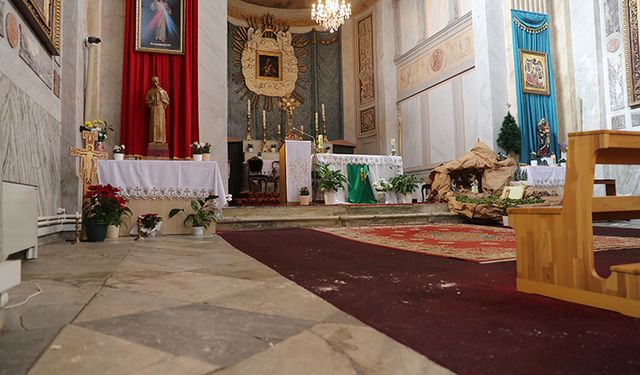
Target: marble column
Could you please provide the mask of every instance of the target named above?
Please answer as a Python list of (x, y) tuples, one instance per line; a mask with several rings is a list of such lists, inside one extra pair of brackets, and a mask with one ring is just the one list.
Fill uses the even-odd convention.
[(85, 17), (82, 17), (85, 13), (86, 0), (78, 0), (71, 2), (64, 2), (63, 7), (63, 20), (64, 30), (62, 42), (62, 76), (61, 97), (64, 109), (62, 113), (60, 151), (60, 181), (61, 207), (65, 208), (68, 214), (81, 211), (81, 198), (82, 190), (76, 158), (69, 155), (69, 147), (82, 145), (78, 127), (83, 121), (84, 93), (83, 89), (84, 83), (84, 59)]
[[(475, 66), (475, 75), (477, 92), (478, 108), (484, 108), (482, 117), (479, 122), (479, 136), (480, 140), (497, 149), (496, 141), (502, 121), (507, 111), (506, 105), (508, 100), (506, 60), (509, 53), (505, 53), (505, 33), (503, 15), (503, 9), (504, 5), (502, 1), (486, 0), (475, 0), (472, 7)], [(512, 102), (512, 109), (516, 107), (516, 103)]]
[(395, 20), (393, 0), (379, 0), (376, 5), (376, 22), (375, 29), (377, 49), (376, 58), (377, 67), (376, 69), (377, 81), (378, 119), (377, 124), (380, 128), (378, 135), (378, 148), (381, 154), (390, 154), (391, 150), (390, 139), (398, 138), (396, 122), (397, 114), (397, 97), (396, 74), (394, 58), (395, 56), (395, 39), (394, 35), (397, 29), (394, 20)]
[(601, 63), (603, 56), (602, 44), (599, 30), (600, 20), (600, 6), (598, 0), (570, 0), (571, 37), (573, 46), (573, 59), (575, 76), (581, 78), (575, 81), (575, 96), (577, 107), (577, 116), (575, 126), (567, 126), (562, 128), (564, 132), (559, 139), (564, 139), (565, 132), (585, 130), (598, 130), (606, 124), (604, 91), (605, 93), (603, 67)]
[(357, 141), (356, 99), (357, 95), (356, 88), (356, 70), (355, 43), (354, 39), (355, 31), (355, 22), (353, 17), (342, 26), (340, 31), (342, 52), (341, 55), (342, 62), (343, 98), (343, 103), (344, 139), (355, 144)]
[(218, 0), (214, 1), (198, 1), (198, 48), (199, 124), (200, 142), (210, 142), (212, 146), (212, 159), (218, 162), (224, 182), (227, 189), (229, 170), (228, 165), (227, 142), (227, 64), (220, 61), (226, 61), (227, 52), (227, 0)]

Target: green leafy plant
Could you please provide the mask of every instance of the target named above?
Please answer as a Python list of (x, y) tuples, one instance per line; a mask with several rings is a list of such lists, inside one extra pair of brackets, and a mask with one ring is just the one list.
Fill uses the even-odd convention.
[(498, 146), (502, 148), (506, 153), (512, 155), (520, 153), (521, 147), (521, 136), (519, 128), (513, 116), (508, 112), (503, 121), (498, 137), (497, 142)]
[(413, 175), (403, 174), (404, 175), (393, 176), (389, 181), (391, 187), (391, 191), (401, 195), (411, 194), (417, 190), (418, 186), (419, 179)]
[(317, 184), (320, 191), (330, 192), (331, 191), (337, 191), (344, 188), (344, 184), (348, 182), (346, 176), (337, 170), (331, 170), (327, 164), (322, 164), (316, 169)]
[[(187, 215), (184, 221), (184, 225), (190, 224), (194, 227), (201, 227), (208, 228), (211, 223), (216, 221), (220, 218), (221, 212), (216, 206), (217, 195), (210, 195), (204, 199), (195, 199), (191, 201), (191, 207), (193, 212)], [(184, 211), (184, 209), (178, 208), (172, 208), (169, 213), (169, 218), (173, 217), (179, 213)]]
[(299, 193), (300, 196), (308, 196), (311, 194), (306, 186), (304, 186), (300, 188)]

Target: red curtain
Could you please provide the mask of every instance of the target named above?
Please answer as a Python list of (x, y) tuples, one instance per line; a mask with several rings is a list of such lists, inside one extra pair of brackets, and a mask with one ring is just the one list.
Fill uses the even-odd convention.
[(167, 92), (171, 101), (166, 113), (167, 140), (172, 158), (182, 158), (191, 156), (189, 144), (198, 140), (198, 64), (197, 37), (198, 21), (197, 0), (185, 0), (185, 36), (184, 55), (135, 52), (136, 12), (136, 0), (127, 0), (125, 12), (125, 29), (122, 98), (121, 131), (120, 140), (127, 148), (127, 154), (146, 155), (149, 138), (149, 111), (145, 104), (145, 96), (148, 89), (152, 87), (150, 77), (159, 76), (160, 84)]

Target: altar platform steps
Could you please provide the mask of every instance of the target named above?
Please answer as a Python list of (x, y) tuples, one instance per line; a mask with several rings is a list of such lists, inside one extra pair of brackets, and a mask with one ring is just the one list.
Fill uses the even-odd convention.
[(249, 207), (230, 207), (224, 209), (224, 218), (216, 224), (217, 230), (224, 231), (261, 230), (294, 228), (317, 227), (366, 226), (373, 225), (404, 225), (438, 223), (456, 223), (462, 221), (457, 215), (450, 212), (446, 204), (414, 204), (410, 205), (343, 205), (327, 206), (323, 205), (299, 206)]

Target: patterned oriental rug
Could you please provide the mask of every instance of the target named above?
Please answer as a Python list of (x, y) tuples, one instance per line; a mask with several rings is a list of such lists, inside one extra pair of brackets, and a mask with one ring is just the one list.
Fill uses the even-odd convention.
[[(433, 225), (391, 226), (357, 227), (322, 228), (313, 228), (317, 231), (360, 242), (401, 250), (463, 260), (478, 263), (489, 263), (515, 260), (516, 255), (514, 231), (510, 228), (460, 224), (440, 224)], [(622, 249), (640, 248), (640, 238), (594, 235), (595, 251)]]

